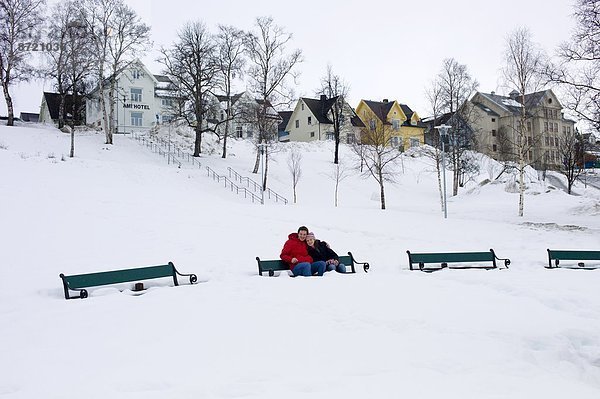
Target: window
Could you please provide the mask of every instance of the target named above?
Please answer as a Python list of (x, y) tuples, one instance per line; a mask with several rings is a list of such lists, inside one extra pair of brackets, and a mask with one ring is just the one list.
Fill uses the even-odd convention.
[(557, 147), (559, 146), (559, 142), (558, 137), (556, 137), (554, 138), (555, 146)]
[(236, 129), (236, 137), (238, 138), (242, 138), (243, 136), (242, 130), (242, 126), (237, 126)]
[(491, 121), (494, 122), (497, 120), (495, 118), (491, 118)]
[(570, 134), (571, 132), (571, 127), (568, 126), (567, 129), (567, 133)]
[(142, 89), (140, 88), (132, 88), (130, 89), (131, 97), (131, 101), (134, 102), (141, 102), (142, 100)]
[(549, 146), (549, 137), (547, 136), (545, 136), (545, 145), (548, 146)]
[(497, 150), (497, 145), (495, 144), (493, 144), (492, 148), (495, 153)]
[(544, 131), (548, 131), (548, 122), (546, 122), (548, 121), (544, 122)]
[(304, 110), (304, 103), (301, 103), (301, 110)]
[(299, 120), (296, 120), (295, 123), (295, 128), (299, 128)]
[(352, 144), (356, 142), (356, 138), (354, 134), (348, 134), (346, 138), (347, 145), (348, 144)]
[(532, 138), (533, 137), (529, 136), (527, 138), (527, 145), (531, 146), (532, 144)]
[(530, 132), (531, 132), (532, 126), (531, 122), (528, 121), (527, 124), (527, 131)]
[(311, 138), (315, 137), (315, 132), (311, 132), (310, 135)]
[(410, 138), (410, 147), (418, 147), (420, 144), (420, 142), (418, 138)]
[(134, 126), (142, 126), (142, 122), (143, 114), (140, 112), (132, 112), (131, 115), (131, 125)]
[(143, 73), (140, 70), (136, 69), (132, 71), (132, 75), (133, 79), (141, 79), (139, 78), (143, 77)]
[(335, 136), (334, 133), (330, 132), (327, 132), (326, 135), (326, 139), (329, 140), (334, 140)]
[(392, 120), (393, 130), (398, 131), (400, 126), (400, 121), (398, 119), (394, 119)]
[(165, 123), (171, 122), (174, 118), (174, 116), (172, 115), (162, 115), (162, 122)]
[(399, 137), (393, 136), (395, 137), (391, 137), (391, 146), (395, 148), (399, 147), (400, 143)]
[(533, 160), (533, 153), (530, 149), (530, 151), (528, 151), (528, 158), (529, 160)]
[(170, 106), (168, 107), (172, 106), (172, 99), (167, 99), (163, 98), (162, 100), (161, 98), (161, 105), (164, 106)]
[(566, 126), (562, 126), (562, 133), (565, 134), (566, 134)]
[(559, 132), (559, 127), (557, 122), (555, 122), (554, 125), (554, 132)]
[(312, 118), (310, 115), (307, 119), (307, 121), (308, 125), (312, 125)]
[(253, 132), (252, 130), (248, 130), (247, 132), (247, 136), (248, 138), (252, 138), (253, 136)]
[(495, 137), (496, 137), (497, 133), (495, 129), (492, 129), (492, 136)]
[(372, 119), (369, 121), (370, 129), (373, 131), (375, 131), (376, 127), (376, 123), (374, 119)]
[(223, 111), (221, 111), (221, 120), (225, 120), (225, 112)]

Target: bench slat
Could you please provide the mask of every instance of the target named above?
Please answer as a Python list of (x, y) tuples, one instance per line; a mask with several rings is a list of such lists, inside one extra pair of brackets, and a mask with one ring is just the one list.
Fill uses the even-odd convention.
[(600, 251), (588, 251), (566, 250), (548, 250), (551, 259), (568, 260), (600, 260)]
[(160, 265), (158, 266), (153, 266), (129, 269), (93, 273), (68, 276), (63, 276), (70, 289), (76, 290), (81, 288), (114, 284), (149, 279), (165, 277), (172, 277), (175, 273), (173, 265)]
[(470, 252), (460, 253), (456, 252), (452, 253), (409, 253), (413, 263), (440, 263), (444, 262), (449, 263), (488, 261), (493, 261), (494, 257), (492, 253), (488, 251), (489, 252)]

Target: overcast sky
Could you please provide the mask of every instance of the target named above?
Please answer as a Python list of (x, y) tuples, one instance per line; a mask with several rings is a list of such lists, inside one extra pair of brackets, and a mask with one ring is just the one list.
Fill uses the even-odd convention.
[[(175, 39), (177, 31), (186, 21), (202, 20), (214, 31), (218, 23), (232, 25), (246, 30), (252, 28), (256, 16), (272, 16), (277, 24), (294, 35), (289, 48), (301, 48), (305, 60), (300, 66), (301, 75), (298, 81), (297, 94), (312, 97), (328, 64), (351, 85), (350, 104), (355, 108), (361, 99), (379, 100), (386, 98), (407, 104), (422, 117), (430, 114), (424, 91), (441, 67), (442, 59), (451, 57), (466, 65), (471, 73), (480, 83), (480, 91), (506, 93), (511, 90), (503, 85), (501, 69), (506, 38), (509, 33), (519, 26), (529, 27), (534, 40), (551, 55), (560, 43), (569, 39), (574, 23), (572, 17), (574, 0), (506, 0), (495, 2), (468, 0), (455, 0), (449, 1), (423, 0), (414, 2), (381, 0), (361, 1), (348, 0), (344, 1), (305, 0), (292, 3), (279, 0), (253, 1), (126, 0), (151, 27), (154, 49), (141, 59), (154, 74), (162, 73), (160, 66), (155, 60), (158, 56), (157, 48), (170, 45)], [(38, 112), (43, 90), (52, 91), (52, 83), (39, 81), (14, 87), (12, 91), (17, 115), (21, 112)], [(4, 97), (0, 101), (0, 115), (7, 115)]]

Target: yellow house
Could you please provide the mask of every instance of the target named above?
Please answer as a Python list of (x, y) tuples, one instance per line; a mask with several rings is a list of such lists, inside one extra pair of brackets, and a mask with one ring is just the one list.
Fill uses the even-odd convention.
[(387, 136), (389, 135), (388, 144), (401, 150), (424, 144), (424, 138), (425, 126), (421, 121), (417, 113), (405, 104), (401, 104), (396, 101), (389, 101), (385, 98), (382, 102), (366, 100), (361, 100), (356, 109), (356, 113), (365, 125), (365, 129), (375, 130), (384, 128)]

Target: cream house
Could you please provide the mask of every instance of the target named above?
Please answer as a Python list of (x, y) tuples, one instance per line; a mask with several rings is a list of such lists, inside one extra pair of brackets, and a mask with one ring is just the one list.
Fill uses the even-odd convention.
[[(333, 108), (339, 97), (328, 98), (322, 94), (319, 99), (315, 99), (304, 97), (300, 98), (290, 116), (285, 131), (288, 133), (289, 141), (305, 142), (319, 140), (334, 140), (334, 135)], [(340, 142), (345, 143), (352, 143), (356, 141), (360, 133), (360, 128), (364, 126), (360, 120), (349, 105), (344, 102), (340, 120)]]

